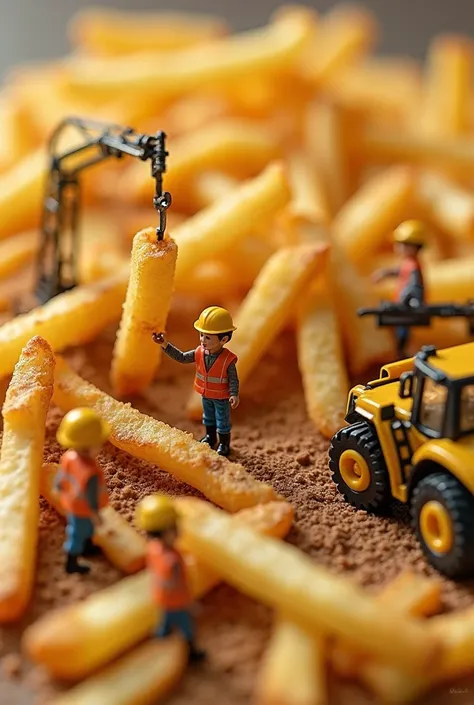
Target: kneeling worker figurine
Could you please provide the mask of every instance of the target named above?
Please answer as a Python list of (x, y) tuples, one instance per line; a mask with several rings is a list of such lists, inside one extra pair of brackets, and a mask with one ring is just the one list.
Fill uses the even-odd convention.
[(68, 449), (61, 457), (59, 470), (55, 480), (55, 489), (58, 493), (60, 502), (66, 514), (67, 520), (67, 538), (64, 546), (67, 556), (65, 568), (66, 572), (84, 574), (89, 572), (89, 566), (79, 563), (78, 558), (82, 556), (89, 556), (99, 553), (100, 549), (94, 545), (93, 540), (96, 526), (101, 524), (100, 510), (108, 504), (108, 497), (104, 475), (102, 469), (95, 459), (102, 446), (109, 437), (109, 426), (94, 410), (87, 408), (76, 408), (67, 413), (62, 420), (57, 433), (57, 439), (61, 446)]
[(147, 567), (152, 577), (153, 600), (160, 614), (154, 637), (164, 638), (174, 631), (180, 632), (188, 644), (190, 661), (205, 658), (205, 653), (196, 648), (194, 640), (194, 622), (190, 610), (192, 598), (187, 579), (184, 561), (181, 555), (174, 545), (178, 535), (176, 510), (171, 499), (163, 495), (155, 494), (144, 498), (138, 505), (136, 517), (138, 527), (147, 532), (150, 539), (147, 552)]
[(220, 455), (228, 456), (230, 452), (231, 430), (231, 408), (236, 409), (239, 404), (239, 382), (236, 366), (237, 356), (224, 347), (230, 340), (235, 329), (232, 318), (226, 309), (216, 306), (212, 306), (205, 309), (194, 324), (195, 329), (200, 333), (200, 345), (194, 350), (182, 352), (166, 340), (164, 333), (153, 333), (153, 340), (162, 346), (166, 354), (171, 358), (181, 363), (196, 363), (196, 372), (194, 386), (196, 391), (202, 396), (203, 412), (203, 423), (206, 429), (206, 435), (200, 440), (214, 448), (219, 439), (217, 451)]

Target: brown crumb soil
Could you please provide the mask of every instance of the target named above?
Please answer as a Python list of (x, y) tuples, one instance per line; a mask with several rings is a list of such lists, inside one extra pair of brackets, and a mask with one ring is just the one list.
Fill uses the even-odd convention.
[[(295, 354), (293, 334), (282, 335), (245, 386), (241, 406), (234, 414), (233, 459), (243, 464), (254, 476), (272, 484), (296, 509), (295, 522), (288, 539), (319, 563), (373, 591), (409, 567), (422, 574), (440, 577), (425, 563), (410, 528), (406, 510), (395, 506), (388, 517), (377, 517), (358, 512), (346, 504), (331, 481), (327, 463), (327, 444), (307, 418)], [(166, 701), (173, 705), (246, 705), (251, 702), (260, 661), (271, 630), (272, 611), (223, 585), (203, 599), (197, 611), (199, 642), (209, 655), (205, 663), (191, 667), (175, 693)], [(60, 687), (50, 681), (45, 673), (20, 656), (20, 637), (26, 626), (54, 607), (76, 602), (120, 579), (120, 573), (101, 557), (91, 559), (92, 570), (88, 576), (67, 575), (63, 569), (64, 522), (42, 499), (37, 574), (33, 603), (21, 624), (0, 628), (0, 705), (29, 705), (46, 702)], [(199, 494), (162, 471), (107, 444), (99, 458), (105, 470), (113, 506), (132, 522), (136, 502), (149, 493), (158, 490), (173, 494)], [(193, 370), (165, 358), (156, 383), (139, 399), (129, 400), (142, 411), (199, 436), (201, 427), (186, 420), (185, 408)], [(115, 331), (110, 327), (94, 344), (66, 353), (71, 364), (88, 380), (110, 393), (108, 374)], [(177, 302), (167, 331), (172, 342), (186, 349), (196, 344), (191, 325), (201, 307), (201, 301), (187, 305)], [(459, 680), (420, 700), (423, 705), (454, 702), (458, 705), (474, 704), (474, 680)], [(443, 580), (443, 603), (446, 610), (466, 607), (474, 603), (473, 585)], [(330, 681), (330, 705), (355, 705), (373, 702), (370, 696), (355, 685)], [(53, 408), (49, 415), (45, 461), (57, 461), (61, 452), (54, 435), (61, 414)]]

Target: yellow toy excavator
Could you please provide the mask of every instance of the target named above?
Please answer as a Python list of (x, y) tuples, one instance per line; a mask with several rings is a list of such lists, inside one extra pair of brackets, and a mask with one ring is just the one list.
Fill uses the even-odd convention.
[(410, 506), (413, 525), (424, 552), (430, 562), (441, 572), (451, 577), (465, 577), (474, 573), (474, 342), (442, 350), (427, 345), (412, 358), (381, 367), (380, 379), (353, 388), (349, 395), (345, 419), (348, 425), (334, 434), (329, 451), (329, 462), (333, 478), (340, 492), (355, 507), (375, 512), (381, 510), (394, 498)]

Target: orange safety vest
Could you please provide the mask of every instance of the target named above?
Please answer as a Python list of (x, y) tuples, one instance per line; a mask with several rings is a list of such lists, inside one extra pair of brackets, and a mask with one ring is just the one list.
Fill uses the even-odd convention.
[(187, 608), (192, 600), (187, 581), (184, 562), (180, 554), (175, 549), (167, 547), (161, 540), (152, 540), (148, 543), (147, 556), (147, 566), (152, 576), (152, 588), (153, 600), (158, 607), (167, 610), (179, 610)]
[(237, 361), (237, 356), (227, 349), (223, 350), (212, 365), (210, 369), (206, 371), (205, 360), (205, 352), (203, 347), (199, 346), (195, 352), (196, 373), (194, 384), (195, 391), (205, 397), (213, 399), (228, 399), (230, 395), (229, 384), (227, 373), (228, 368), (231, 363)]
[(87, 500), (86, 490), (89, 481), (93, 476), (98, 476), (99, 494), (99, 510), (108, 505), (108, 495), (105, 480), (102, 469), (94, 459), (83, 456), (72, 449), (63, 454), (60, 463), (61, 468), (57, 483), (59, 491), (59, 500), (64, 511), (82, 518), (90, 518), (93, 512)]
[(401, 265), (398, 277), (397, 294), (397, 299), (401, 298), (403, 292), (410, 282), (413, 272), (418, 272), (422, 286), (423, 284), (423, 276), (420, 262), (417, 257), (408, 257), (403, 260)]

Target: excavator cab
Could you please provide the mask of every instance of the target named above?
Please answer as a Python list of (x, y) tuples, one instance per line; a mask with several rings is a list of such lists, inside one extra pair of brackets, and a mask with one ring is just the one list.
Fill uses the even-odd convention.
[(414, 358), (383, 367), (379, 379), (353, 388), (350, 392), (346, 417), (347, 426), (336, 433), (332, 440), (329, 452), (329, 463), (336, 486), (346, 500), (358, 508), (374, 512), (384, 511), (394, 499), (409, 505), (414, 529), (424, 552), (430, 562), (442, 572), (452, 577), (474, 575), (474, 342), (439, 351), (430, 346), (424, 347)]

